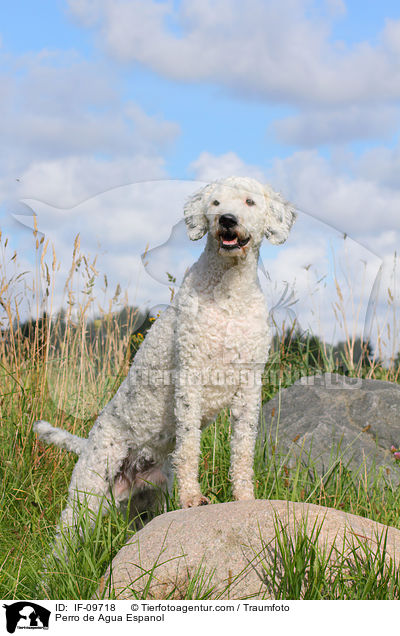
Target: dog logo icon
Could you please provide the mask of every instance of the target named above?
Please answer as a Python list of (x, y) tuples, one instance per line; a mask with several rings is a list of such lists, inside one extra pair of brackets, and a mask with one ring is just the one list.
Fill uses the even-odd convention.
[(48, 629), (50, 616), (51, 612), (47, 609), (37, 604), (30, 601), (22, 601), (3, 606), (6, 611), (6, 628), (8, 633), (13, 634), (16, 629)]

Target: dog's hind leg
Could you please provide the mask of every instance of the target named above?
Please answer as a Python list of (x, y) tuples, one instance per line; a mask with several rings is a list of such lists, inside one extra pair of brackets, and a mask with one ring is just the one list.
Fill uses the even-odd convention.
[[(108, 510), (113, 500), (112, 488), (115, 480), (129, 451), (127, 435), (116, 427), (112, 429), (112, 436), (108, 434), (101, 423), (92, 430), (86, 446), (81, 454), (72, 474), (67, 504), (61, 516), (56, 535), (54, 548), (53, 552), (61, 558), (65, 553), (65, 540), (70, 540), (77, 530), (79, 535), (80, 511), (84, 505), (85, 511), (85, 520), (89, 517), (89, 525), (93, 526), (96, 518), (100, 511), (104, 515)], [(113, 502), (118, 506), (119, 502), (117, 497)]]

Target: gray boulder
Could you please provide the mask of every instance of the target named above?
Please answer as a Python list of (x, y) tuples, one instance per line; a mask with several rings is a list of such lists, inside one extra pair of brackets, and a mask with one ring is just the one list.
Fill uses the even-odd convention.
[[(257, 500), (218, 504), (170, 512), (157, 517), (137, 533), (119, 552), (102, 580), (96, 596), (103, 598), (115, 597), (121, 599), (143, 598), (160, 599), (183, 599), (190, 589), (191, 598), (203, 598), (207, 590), (209, 598), (233, 599), (248, 598), (274, 598), (274, 586), (285, 573), (276, 536), (285, 531), (292, 538), (301, 530), (327, 555), (327, 571), (337, 572), (335, 565), (342, 554), (350, 558), (350, 571), (355, 548), (358, 555), (363, 553), (363, 547), (368, 546), (374, 555), (386, 543), (386, 559), (392, 558), (396, 567), (400, 543), (400, 531), (358, 516), (325, 507), (299, 502)], [(304, 571), (304, 581), (308, 575)]]
[(338, 459), (343, 465), (363, 476), (365, 468), (369, 471), (374, 467), (382, 471), (386, 479), (396, 485), (400, 482), (400, 469), (390, 449), (393, 444), (397, 449), (400, 444), (400, 386), (393, 383), (369, 379), (352, 378), (329, 373), (317, 376), (303, 377), (263, 406), (262, 432), (281, 453), (290, 455), (285, 462), (289, 467), (300, 456), (305, 463), (311, 461), (320, 474), (324, 474)]

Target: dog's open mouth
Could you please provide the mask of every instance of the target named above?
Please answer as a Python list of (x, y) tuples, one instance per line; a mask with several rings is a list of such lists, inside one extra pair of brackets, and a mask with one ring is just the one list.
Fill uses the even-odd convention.
[(240, 249), (246, 246), (250, 240), (250, 236), (244, 238), (240, 238), (236, 233), (230, 232), (219, 235), (220, 247), (225, 250), (233, 250)]

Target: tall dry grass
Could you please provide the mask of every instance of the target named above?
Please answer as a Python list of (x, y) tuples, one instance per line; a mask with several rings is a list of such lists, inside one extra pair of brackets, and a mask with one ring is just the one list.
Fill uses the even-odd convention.
[[(0, 276), (0, 500), (0, 598), (35, 598), (42, 561), (64, 503), (74, 459), (66, 452), (41, 444), (32, 432), (32, 423), (39, 418), (47, 419), (57, 426), (86, 435), (101, 407), (108, 402), (127, 372), (135, 351), (142, 339), (142, 335), (133, 335), (143, 318), (136, 309), (129, 307), (121, 288), (110, 290), (107, 278), (103, 279), (101, 299), (94, 293), (99, 276), (96, 258), (90, 259), (81, 252), (79, 235), (71, 248), (71, 262), (64, 284), (64, 303), (61, 311), (57, 309), (56, 282), (62, 275), (57, 255), (34, 228), (35, 264), (30, 272), (21, 271), (16, 253), (11, 253), (7, 239), (0, 236), (1, 269)], [(363, 514), (384, 522), (396, 523), (400, 494), (377, 483), (356, 483), (343, 465), (330, 475), (329, 481), (319, 480), (312, 467), (298, 467), (291, 477), (273, 449), (258, 448), (256, 460), (256, 488), (258, 497), (306, 500)], [(338, 283), (334, 311), (345, 326), (346, 340), (340, 353), (311, 334), (299, 334), (293, 324), (275, 343), (265, 374), (264, 398), (268, 399), (282, 386), (287, 386), (303, 375), (338, 369), (349, 374), (397, 381), (399, 371), (395, 356), (385, 367), (377, 354), (365, 365), (365, 357), (355, 355), (358, 334), (354, 328), (354, 318), (348, 315), (346, 292)], [(50, 593), (55, 598), (86, 598), (92, 594), (108, 559), (123, 541), (127, 524), (116, 515), (111, 515), (103, 524), (99, 522), (95, 533), (87, 530), (88, 544), (78, 555), (72, 554), (67, 572), (59, 574)], [(230, 422), (228, 413), (222, 413), (217, 422), (203, 436), (200, 473), (202, 489), (214, 502), (229, 501), (231, 494), (229, 478), (229, 452)], [(358, 346), (367, 354), (369, 343), (361, 341)], [(173, 496), (169, 505), (177, 507), (177, 498)], [(394, 315), (390, 329), (397, 329)], [(356, 313), (360, 310), (355, 301), (352, 307)], [(395, 309), (388, 305), (388, 314)]]
[(53, 247), (50, 262), (48, 258), (49, 242), (39, 237), (35, 227), (34, 234), (36, 251), (35, 272), (18, 272), (17, 254), (8, 255), (7, 239), (0, 243), (1, 254), (0, 303), (2, 311), (0, 315), (0, 378), (3, 397), (13, 397), (2, 402), (2, 418), (12, 414), (20, 420), (26, 417), (31, 421), (46, 416), (50, 409), (55, 425), (62, 425), (67, 417), (75, 423), (93, 417), (104, 404), (108, 402), (128, 370), (133, 346), (140, 344), (140, 335), (132, 336), (143, 319), (138, 310), (129, 306), (119, 286), (111, 294), (104, 275), (102, 305), (94, 293), (96, 279), (99, 275), (96, 265), (97, 256), (91, 261), (81, 252), (79, 235), (75, 240), (72, 252), (71, 263), (64, 285), (65, 303), (61, 311), (55, 310), (54, 303), (56, 277), (59, 273), (59, 264)]

